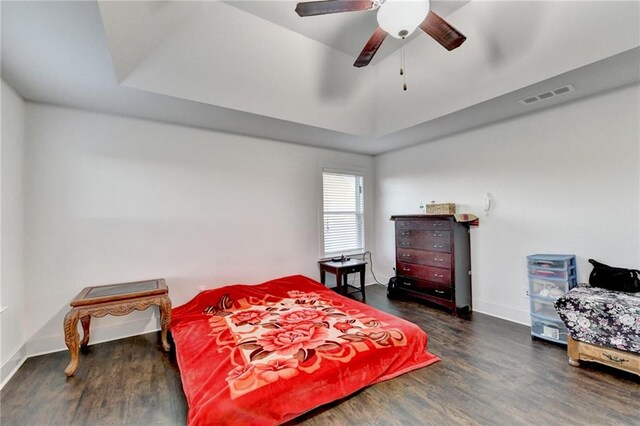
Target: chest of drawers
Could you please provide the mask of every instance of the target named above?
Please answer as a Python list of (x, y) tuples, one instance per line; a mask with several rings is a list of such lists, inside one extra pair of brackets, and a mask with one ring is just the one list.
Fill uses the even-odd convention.
[(455, 222), (453, 215), (404, 215), (391, 217), (395, 224), (396, 266), (396, 285), (389, 293), (394, 296), (406, 296), (420, 298), (447, 308), (455, 315), (471, 312), (470, 238), (468, 224)]

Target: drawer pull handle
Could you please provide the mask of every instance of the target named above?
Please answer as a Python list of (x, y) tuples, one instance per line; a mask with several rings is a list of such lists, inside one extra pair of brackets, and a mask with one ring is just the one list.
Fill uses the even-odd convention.
[(603, 356), (610, 360), (611, 361), (617, 363), (629, 362), (629, 360), (624, 358), (621, 358), (615, 355), (611, 355), (607, 353), (603, 353)]
[(401, 235), (410, 235), (410, 232), (402, 232)]
[(412, 283), (404, 281), (403, 280), (403, 285), (410, 286), (412, 285)]
[(411, 255), (409, 254), (402, 254), (402, 257), (411, 257)]
[(442, 290), (433, 290), (437, 293), (439, 294), (443, 294), (446, 292)]
[(434, 273), (434, 276), (438, 278), (444, 278), (444, 276), (445, 275), (441, 274)]
[(408, 242), (402, 242), (401, 244), (407, 246), (411, 244)]
[(434, 227), (439, 226), (443, 226), (443, 224), (441, 223), (434, 223), (433, 225)]
[(434, 258), (434, 261), (440, 262), (444, 262), (444, 259)]
[(441, 237), (444, 235), (441, 233), (435, 233), (434, 231), (433, 236), (436, 237)]
[(445, 246), (441, 244), (434, 244), (433, 247), (436, 248), (442, 248)]
[(405, 271), (407, 271), (408, 272), (412, 270), (409, 268), (404, 268), (403, 266), (402, 270)]

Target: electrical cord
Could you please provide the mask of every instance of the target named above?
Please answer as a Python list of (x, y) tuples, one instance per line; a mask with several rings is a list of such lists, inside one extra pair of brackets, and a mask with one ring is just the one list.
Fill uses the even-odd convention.
[(371, 251), (368, 250), (363, 253), (362, 258), (363, 261), (366, 261), (366, 257), (367, 253), (369, 255), (369, 259), (370, 271), (374, 280), (377, 284), (382, 284), (382, 283), (378, 281), (373, 270), (373, 266), (372, 255)]
[[(366, 257), (368, 253), (370, 269), (371, 274), (374, 279), (375, 283), (385, 285), (378, 281), (373, 270), (373, 266), (372, 255), (371, 251), (367, 250), (362, 255), (362, 261), (366, 262)], [(355, 283), (355, 277), (354, 275), (351, 279), (351, 283), (347, 285), (349, 285), (353, 286)]]

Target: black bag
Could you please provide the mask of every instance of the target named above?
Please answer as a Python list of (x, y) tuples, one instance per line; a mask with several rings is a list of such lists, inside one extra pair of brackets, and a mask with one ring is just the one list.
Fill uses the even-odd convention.
[(397, 294), (397, 279), (396, 277), (392, 277), (389, 281), (387, 287), (387, 296), (388, 298), (392, 298), (396, 296)]
[(593, 269), (589, 277), (589, 283), (593, 286), (610, 290), (635, 293), (640, 291), (640, 271), (636, 270), (609, 266), (591, 259), (587, 260), (593, 265)]

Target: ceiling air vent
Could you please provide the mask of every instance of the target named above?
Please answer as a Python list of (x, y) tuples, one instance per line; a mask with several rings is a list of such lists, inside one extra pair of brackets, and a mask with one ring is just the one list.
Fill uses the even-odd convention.
[(575, 87), (570, 84), (552, 90), (540, 93), (536, 95), (527, 97), (519, 100), (519, 102), (524, 105), (529, 105), (543, 100), (547, 100), (554, 97), (575, 91)]

